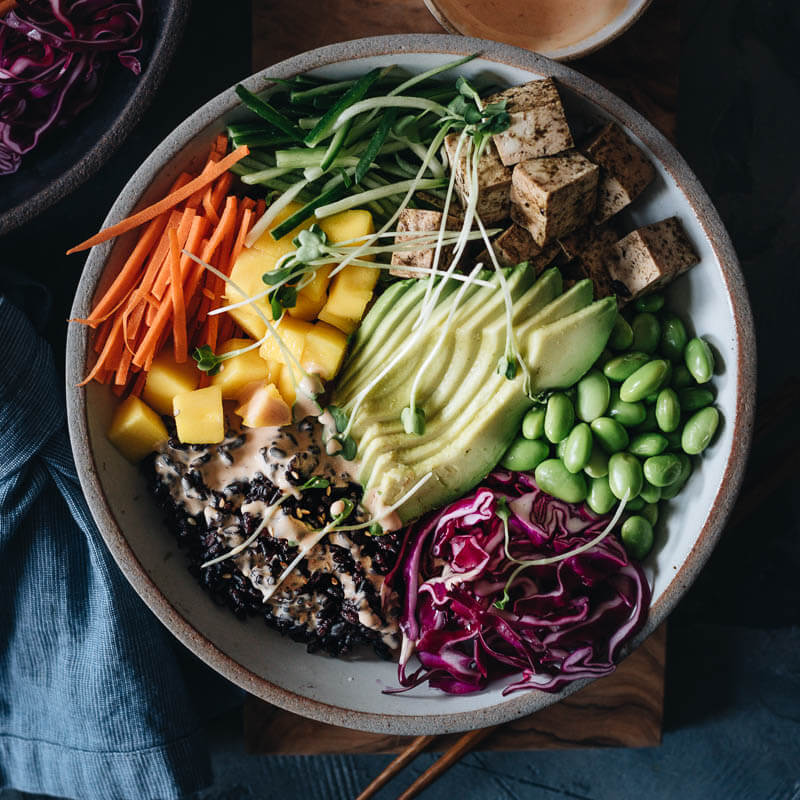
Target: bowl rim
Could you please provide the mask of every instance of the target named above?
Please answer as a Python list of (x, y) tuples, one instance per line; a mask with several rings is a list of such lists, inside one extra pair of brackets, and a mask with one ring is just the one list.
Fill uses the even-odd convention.
[[(721, 483), (697, 541), (659, 600), (651, 606), (645, 626), (625, 650), (626, 656), (659, 626), (697, 576), (719, 538), (743, 480), (751, 440), (755, 407), (756, 351), (753, 318), (742, 272), (729, 236), (702, 185), (670, 142), (639, 114), (605, 88), (567, 66), (522, 49), (485, 40), (442, 34), (409, 34), (358, 39), (314, 49), (285, 60), (242, 81), (252, 91), (261, 91), (271, 83), (266, 76), (282, 77), (360, 58), (415, 53), (459, 56), (479, 51), (484, 59), (553, 78), (627, 128), (649, 148), (683, 191), (717, 258), (733, 312), (738, 349), (735, 417), (732, 421), (734, 445), (727, 458)], [(478, 710), (430, 715), (400, 715), (352, 710), (308, 698), (276, 685), (239, 664), (196, 630), (153, 582), (128, 543), (104, 495), (89, 443), (86, 392), (77, 387), (88, 350), (88, 329), (74, 324), (68, 328), (66, 355), (66, 388), (69, 432), (80, 482), (97, 526), (122, 571), (142, 599), (171, 632), (200, 659), (245, 690), (285, 710), (334, 725), (368, 731), (404, 735), (441, 734), (494, 725), (522, 717), (558, 701), (586, 685), (590, 680), (575, 682), (560, 693), (524, 692)], [(191, 141), (193, 137), (239, 102), (232, 87), (208, 102), (177, 127), (138, 168), (106, 216), (104, 227), (130, 213), (166, 161)], [(74, 300), (72, 317), (79, 317), (87, 310), (113, 244), (109, 241), (90, 250)]]
[[(553, 51), (541, 51), (540, 54), (555, 61), (567, 62), (579, 59), (597, 51), (618, 38), (637, 22), (651, 4), (652, 0), (635, 0), (635, 4), (632, 8), (623, 10), (610, 22), (599, 29), (592, 35)], [(426, 7), (437, 22), (449, 33), (465, 36), (470, 35), (459, 24), (446, 16), (439, 6), (437, 0), (423, 0)], [(603, 30), (608, 30), (605, 35), (590, 44), (586, 44)]]
[[(147, 64), (128, 99), (115, 119), (93, 146), (76, 161), (32, 196), (0, 212), (0, 236), (21, 226), (70, 194), (96, 173), (121, 145), (140, 121), (162, 82), (182, 36), (191, 6), (191, 0), (170, 0), (160, 34), (155, 42)], [(91, 115), (92, 105), (84, 112)], [(72, 123), (80, 123), (80, 115)], [(95, 102), (103, 101), (100, 95)]]

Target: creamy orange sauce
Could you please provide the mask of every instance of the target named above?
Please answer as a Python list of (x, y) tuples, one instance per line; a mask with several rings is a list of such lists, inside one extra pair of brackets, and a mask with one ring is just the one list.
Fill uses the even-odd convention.
[(589, 37), (614, 20), (626, 8), (627, 0), (434, 0), (440, 11), (464, 34), (494, 39), (540, 52), (549, 52), (563, 48)]

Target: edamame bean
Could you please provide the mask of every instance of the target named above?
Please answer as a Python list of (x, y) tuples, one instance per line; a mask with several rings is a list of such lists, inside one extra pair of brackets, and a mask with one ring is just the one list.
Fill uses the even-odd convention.
[(610, 380), (617, 382), (622, 382), (651, 360), (646, 353), (640, 352), (632, 351), (611, 359), (603, 366), (603, 375)]
[(639, 297), (634, 303), (634, 307), (637, 311), (654, 313), (660, 311), (664, 305), (664, 297), (660, 294), (655, 293)]
[(666, 314), (662, 316), (662, 321), (660, 345), (660, 351), (669, 361), (678, 362), (682, 360), (684, 350), (688, 340), (688, 336), (684, 325), (681, 319), (673, 314)]
[(666, 500), (671, 499), (679, 493), (691, 475), (692, 469), (692, 464), (690, 458), (685, 453), (681, 452), (676, 454), (681, 462), (681, 471), (680, 475), (676, 481), (670, 485), (662, 488), (662, 499)]
[(540, 439), (544, 433), (545, 407), (537, 407), (528, 411), (523, 419), (522, 428), (522, 433), (525, 438), (531, 440)]
[(671, 388), (661, 389), (657, 397), (655, 408), (655, 415), (658, 426), (664, 432), (669, 433), (677, 429), (680, 423), (681, 407), (677, 393)]
[(662, 489), (653, 485), (645, 477), (640, 495), (645, 502), (650, 504), (658, 502), (661, 498), (662, 494)]
[(634, 455), (645, 458), (661, 454), (668, 447), (668, 440), (662, 435), (654, 432), (637, 434), (631, 441), (628, 450)]
[(658, 506), (656, 502), (648, 502), (641, 511), (641, 515), (649, 522), (652, 527), (655, 527), (658, 519)]
[(694, 379), (699, 385), (707, 382), (712, 378), (714, 367), (714, 359), (713, 354), (708, 344), (704, 339), (697, 337), (688, 342), (684, 351), (684, 360), (687, 368)]
[(630, 349), (643, 352), (650, 354), (654, 353), (658, 346), (661, 334), (660, 325), (656, 316), (648, 312), (644, 312), (636, 315), (633, 319), (631, 325), (633, 333), (633, 341)]
[(578, 417), (585, 422), (590, 422), (604, 414), (608, 406), (610, 395), (610, 386), (607, 378), (598, 369), (592, 369), (577, 383), (576, 409)]
[(715, 407), (709, 406), (694, 413), (685, 424), (682, 432), (681, 445), (685, 453), (695, 455), (703, 452), (711, 441), (717, 429), (719, 422), (719, 413)]
[(639, 560), (644, 559), (652, 548), (654, 539), (652, 524), (644, 517), (637, 514), (628, 518), (622, 525), (621, 534), (622, 541), (626, 551), (630, 557)]
[(652, 393), (656, 392), (662, 384), (668, 373), (668, 362), (661, 359), (654, 359), (641, 367), (624, 381), (619, 390), (620, 399), (627, 403), (635, 403), (642, 400)]
[(671, 382), (672, 386), (677, 389), (685, 388), (695, 385), (694, 379), (689, 371), (683, 363), (674, 366)]
[(551, 395), (547, 402), (544, 423), (544, 432), (547, 439), (553, 443), (558, 443), (567, 437), (573, 427), (575, 420), (574, 407), (568, 396), (560, 391)]
[(602, 351), (595, 364), (594, 367), (599, 370), (602, 370), (602, 367), (610, 360), (615, 357), (613, 352), (607, 347)]
[(609, 470), (608, 479), (611, 490), (618, 499), (622, 499), (627, 496), (628, 501), (637, 497), (643, 485), (643, 474), (642, 465), (636, 457), (627, 452), (616, 452), (609, 458)]
[(626, 427), (633, 427), (642, 423), (646, 417), (646, 410), (644, 404), (640, 402), (625, 402), (620, 399), (619, 390), (615, 387), (612, 392), (610, 402), (608, 408), (607, 415)]
[(626, 504), (626, 510), (633, 512), (642, 510), (645, 506), (645, 502), (639, 495)]
[(501, 460), (501, 466), (512, 471), (529, 471), (533, 469), (549, 456), (549, 448), (546, 442), (539, 440), (531, 440), (524, 438), (518, 438), (510, 446)]
[(618, 501), (611, 491), (607, 477), (604, 476), (590, 479), (586, 503), (593, 512), (597, 514), (606, 514), (615, 506)]
[(586, 422), (581, 422), (574, 427), (565, 441), (564, 451), (562, 457), (563, 462), (568, 471), (574, 474), (580, 472), (588, 463), (592, 454), (593, 440), (591, 430)]
[(600, 417), (593, 421), (590, 425), (594, 438), (605, 451), (610, 454), (616, 453), (625, 449), (629, 443), (629, 437), (624, 427), (617, 421), (608, 417)]
[(608, 472), (608, 455), (601, 449), (597, 443), (594, 443), (592, 449), (589, 461), (584, 468), (584, 472), (591, 478), (598, 478), (607, 476)]
[(612, 349), (618, 351), (626, 350), (630, 348), (634, 339), (634, 334), (630, 324), (625, 319), (622, 315), (618, 314), (608, 341), (608, 346)]
[(680, 391), (678, 396), (680, 401), (681, 409), (685, 412), (693, 412), (712, 404), (715, 397), (713, 391), (707, 388), (701, 387), (689, 387)]
[(664, 435), (668, 442), (668, 450), (672, 450), (681, 451), (681, 434), (682, 432), (679, 428), (671, 432), (665, 432)]
[(586, 499), (588, 490), (585, 479), (582, 474), (571, 474), (560, 460), (551, 458), (541, 462), (535, 469), (535, 480), (540, 489), (557, 498), (566, 502), (577, 503)]
[(568, 437), (555, 445), (555, 451), (556, 457), (563, 461), (567, 440), (568, 442)]
[(637, 432), (657, 432), (659, 429), (655, 414), (655, 405), (645, 405), (646, 414), (645, 419), (636, 427)]
[(648, 482), (654, 486), (663, 488), (672, 484), (680, 477), (682, 470), (682, 464), (680, 459), (675, 454), (667, 453), (647, 458), (645, 461), (643, 469), (644, 475)]

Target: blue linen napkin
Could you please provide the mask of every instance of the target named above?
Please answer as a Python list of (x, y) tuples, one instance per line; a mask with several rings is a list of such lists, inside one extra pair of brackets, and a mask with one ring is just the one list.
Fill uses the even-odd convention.
[[(127, 583), (101, 539), (81, 493), (65, 428), (63, 393), (50, 348), (8, 295), (0, 297), (0, 572), (0, 786), (63, 797), (132, 800), (176, 798), (206, 786), (211, 782), (210, 760), (202, 733), (202, 723), (239, 700), (240, 694), (184, 650), (159, 623)], [(47, 310), (42, 296), (17, 287), (15, 298), (42, 320)]]

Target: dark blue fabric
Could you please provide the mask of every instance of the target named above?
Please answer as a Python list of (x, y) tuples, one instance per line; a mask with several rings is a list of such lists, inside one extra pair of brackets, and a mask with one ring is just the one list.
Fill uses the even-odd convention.
[(63, 392), (49, 347), (10, 297), (41, 312), (43, 298), (27, 288), (22, 296), (8, 288), (0, 303), (0, 610), (0, 786), (73, 798), (176, 798), (207, 785), (211, 780), (209, 759), (201, 729), (203, 721), (235, 700), (232, 687), (208, 671), (177, 644), (135, 594), (112, 559), (91, 519), (78, 483), (66, 432)]

